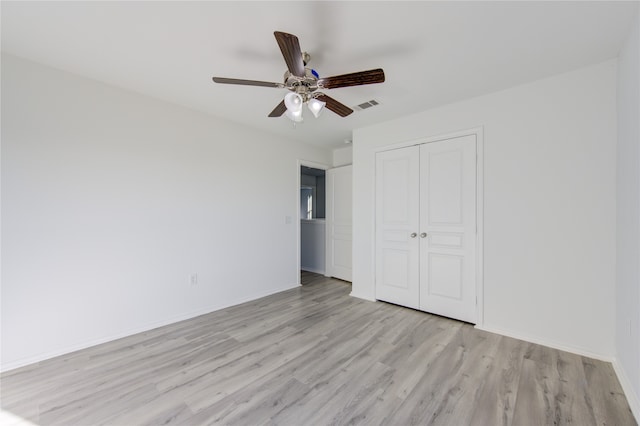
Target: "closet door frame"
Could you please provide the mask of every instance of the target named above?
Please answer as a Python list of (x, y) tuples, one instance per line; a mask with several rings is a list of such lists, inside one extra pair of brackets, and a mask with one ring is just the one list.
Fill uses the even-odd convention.
[[(465, 130), (393, 143), (386, 145), (375, 150), (375, 153), (417, 145), (446, 140), (471, 135), (475, 135), (476, 139), (476, 265), (475, 269), (476, 287), (476, 327), (482, 327), (484, 324), (484, 288), (483, 251), (484, 219), (483, 213), (484, 209), (484, 182), (483, 178), (484, 174), (484, 152), (483, 127), (478, 127)], [(374, 210), (374, 224), (376, 219)], [(375, 264), (374, 266), (374, 280), (375, 278)], [(374, 194), (377, 192), (374, 187)]]

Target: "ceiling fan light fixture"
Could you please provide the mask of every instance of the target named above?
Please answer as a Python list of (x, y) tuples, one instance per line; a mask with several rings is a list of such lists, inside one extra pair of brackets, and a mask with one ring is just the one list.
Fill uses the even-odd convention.
[(286, 94), (284, 98), (285, 105), (288, 111), (293, 113), (297, 113), (301, 116), (302, 107), (303, 103), (303, 98), (297, 93), (291, 92)]
[(302, 109), (300, 108), (301, 109), (297, 111), (293, 111), (289, 109), (285, 112), (285, 115), (291, 120), (296, 123), (299, 123), (303, 121), (302, 113)]
[(326, 103), (315, 98), (313, 98), (309, 100), (307, 104), (308, 108), (313, 114), (315, 118), (318, 118), (321, 113), (325, 107)]

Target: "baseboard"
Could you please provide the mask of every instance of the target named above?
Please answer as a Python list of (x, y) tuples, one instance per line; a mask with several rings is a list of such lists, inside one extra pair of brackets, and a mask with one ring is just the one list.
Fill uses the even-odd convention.
[(305, 267), (302, 266), (301, 269), (303, 271), (315, 273), (322, 275), (325, 275), (325, 270), (318, 269)]
[(356, 293), (352, 290), (352, 291), (350, 294), (350, 296), (361, 299), (369, 301), (374, 302), (377, 300), (374, 298), (367, 297)]
[(640, 424), (640, 399), (638, 395), (633, 388), (631, 382), (624, 369), (617, 358), (614, 358), (612, 365), (625, 394), (627, 400), (630, 408), (636, 420), (636, 422)]
[(607, 362), (613, 362), (614, 356), (592, 352), (582, 348), (571, 346), (550, 340), (538, 337), (492, 327), (480, 326), (476, 325), (475, 328), (480, 330), (489, 332), (533, 343), (568, 352), (582, 356)]
[(223, 309), (251, 301), (295, 288), (301, 285), (296, 283), (279, 288), (275, 288), (267, 291), (236, 299), (221, 305), (213, 305), (197, 310), (173, 316), (166, 319), (145, 324), (145, 325), (123, 331), (112, 335), (91, 340), (73, 345), (60, 349), (13, 361), (2, 363), (0, 369), (2, 373), (59, 356), (64, 355), (80, 350), (133, 335), (207, 314)]

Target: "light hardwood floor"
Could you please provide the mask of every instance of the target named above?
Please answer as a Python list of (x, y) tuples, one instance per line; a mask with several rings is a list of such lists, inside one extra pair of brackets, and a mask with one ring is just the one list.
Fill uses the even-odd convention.
[(7, 372), (1, 376), (2, 409), (37, 425), (139, 425), (143, 424), (320, 425), (336, 424), (437, 425), (636, 425), (611, 364), (477, 330), (464, 323), (384, 303), (369, 302), (350, 297), (350, 284), (303, 272), (304, 286), (237, 306)]

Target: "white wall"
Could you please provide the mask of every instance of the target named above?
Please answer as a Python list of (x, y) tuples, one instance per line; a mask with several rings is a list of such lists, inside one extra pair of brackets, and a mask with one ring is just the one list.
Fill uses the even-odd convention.
[(352, 164), (353, 160), (353, 153), (352, 144), (341, 148), (337, 148), (333, 150), (333, 164), (332, 162), (333, 167), (337, 167)]
[(615, 221), (616, 131), (616, 62), (613, 60), (576, 71), (354, 131), (353, 157), (354, 171), (354, 265), (353, 295), (367, 299), (375, 298), (374, 254), (374, 150), (391, 144), (484, 126), (484, 328), (570, 350), (610, 359), (614, 352)]
[[(9, 56), (2, 56), (2, 370), (7, 369), (296, 286), (298, 282), (296, 226), (284, 217), (297, 217), (298, 159), (329, 164), (332, 153), (264, 134), (196, 112)], [(189, 286), (189, 274), (198, 273), (198, 285)]]
[(636, 418), (640, 421), (640, 80), (640, 11), (634, 26), (619, 56), (617, 88), (618, 138), (617, 163), (617, 270), (615, 335), (616, 339), (616, 368)]

